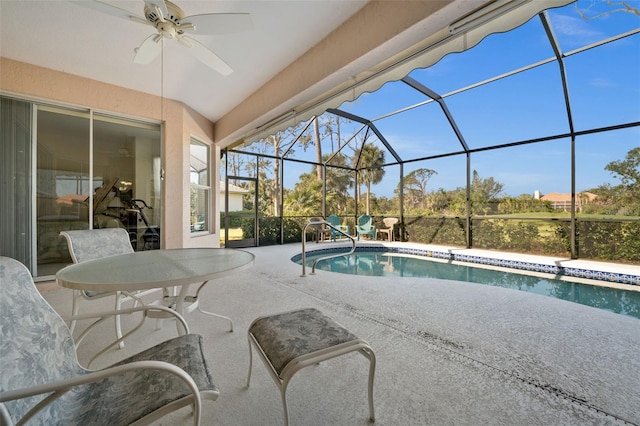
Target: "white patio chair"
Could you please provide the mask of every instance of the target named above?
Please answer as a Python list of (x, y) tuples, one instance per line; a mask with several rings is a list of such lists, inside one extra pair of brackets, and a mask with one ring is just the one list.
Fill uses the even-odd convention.
[[(110, 367), (94, 371), (80, 367), (71, 333), (63, 320), (39, 293), (27, 268), (16, 260), (0, 256), (0, 325), (3, 334), (0, 347), (0, 425), (23, 424), (108, 425), (148, 424), (170, 412), (188, 405), (193, 405), (193, 419), (195, 426), (200, 424), (202, 399), (217, 399), (219, 392), (213, 382), (208, 364), (203, 354), (202, 337), (196, 334), (185, 334), (161, 343)], [(122, 312), (158, 310), (170, 310), (164, 307), (147, 305), (128, 309)], [(174, 312), (187, 333), (188, 327), (182, 316)], [(108, 312), (94, 315), (109, 316), (117, 313)]]
[[(120, 228), (103, 228), (105, 229), (61, 231), (60, 235), (66, 239), (70, 255), (74, 263), (78, 263), (109, 256), (134, 253), (127, 230)], [(115, 295), (115, 310), (120, 310), (123, 302), (130, 301), (142, 303), (141, 297), (155, 293), (159, 293), (158, 300), (162, 299), (162, 289), (152, 289), (138, 292), (109, 292), (73, 290), (72, 311), (72, 316), (76, 317), (79, 312), (79, 305), (82, 300), (91, 301)], [(116, 314), (115, 319), (116, 336), (119, 340), (122, 336), (120, 316)], [(70, 321), (70, 331), (74, 332), (77, 320), (73, 317)], [(124, 347), (121, 342), (120, 347)]]
[(324, 241), (326, 237), (330, 235), (331, 230), (325, 226), (324, 222), (324, 218), (320, 217), (311, 217), (310, 220), (311, 223), (319, 223), (312, 226), (314, 233), (314, 238), (316, 243), (321, 242), (319, 241)]
[(377, 231), (380, 234), (384, 234), (386, 235), (389, 242), (393, 241), (394, 235), (394, 229), (395, 225), (399, 222), (398, 218), (393, 217), (383, 218), (383, 222), (386, 228), (378, 228)]

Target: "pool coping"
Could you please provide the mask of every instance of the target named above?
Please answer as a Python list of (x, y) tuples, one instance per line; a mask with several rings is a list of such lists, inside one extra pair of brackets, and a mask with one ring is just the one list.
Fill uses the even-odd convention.
[[(500, 252), (476, 249), (470, 249), (423, 244), (373, 241), (358, 241), (356, 251), (362, 250), (387, 252), (420, 256), (451, 261), (455, 261), (513, 269), (524, 271), (553, 274), (559, 276), (593, 280), (636, 286), (640, 286), (640, 266), (635, 265), (619, 264), (585, 260), (515, 253)], [(350, 251), (351, 243), (341, 243), (322, 243), (323, 247), (307, 246), (307, 255), (330, 254)], [(298, 253), (290, 259), (295, 262), (301, 260), (302, 254)]]

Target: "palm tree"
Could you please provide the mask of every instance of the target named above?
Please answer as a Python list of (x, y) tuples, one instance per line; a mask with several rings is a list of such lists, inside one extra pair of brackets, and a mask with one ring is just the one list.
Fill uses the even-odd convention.
[[(366, 214), (370, 215), (370, 205), (371, 185), (381, 182), (384, 176), (385, 172), (382, 166), (385, 162), (385, 157), (384, 152), (374, 145), (368, 144), (363, 144), (361, 148), (355, 152), (354, 159), (354, 167), (358, 172), (358, 181), (364, 183), (367, 189), (366, 196)], [(358, 187), (357, 195), (360, 199), (360, 192)]]

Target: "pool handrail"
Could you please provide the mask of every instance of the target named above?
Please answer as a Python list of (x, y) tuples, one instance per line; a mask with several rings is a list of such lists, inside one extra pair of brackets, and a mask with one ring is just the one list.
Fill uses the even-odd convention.
[(312, 266), (311, 275), (314, 275), (316, 266), (319, 261), (351, 254), (355, 252), (356, 246), (356, 238), (328, 222), (323, 220), (324, 221), (309, 221), (304, 227), (302, 233), (302, 272), (301, 277), (306, 277), (306, 232), (308, 227), (310, 226), (327, 225), (338, 233), (347, 237), (352, 241), (352, 249), (347, 253), (338, 253), (320, 257), (315, 260)]

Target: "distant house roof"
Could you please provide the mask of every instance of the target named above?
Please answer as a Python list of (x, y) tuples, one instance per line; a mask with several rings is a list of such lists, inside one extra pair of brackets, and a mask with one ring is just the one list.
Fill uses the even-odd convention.
[[(565, 193), (551, 192), (540, 197), (541, 200), (553, 202), (571, 202), (571, 193)], [(593, 201), (598, 195), (588, 192), (583, 192), (581, 193), (576, 193), (576, 199), (580, 200), (579, 199), (584, 196), (587, 197), (588, 201)]]
[[(244, 194), (249, 192), (248, 190), (232, 184), (228, 184), (229, 189), (229, 193), (231, 194), (236, 193), (240, 194)], [(220, 182), (220, 184), (219, 189), (221, 193), (225, 193), (225, 184), (224, 182)]]

